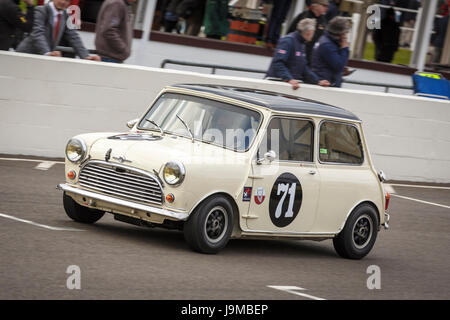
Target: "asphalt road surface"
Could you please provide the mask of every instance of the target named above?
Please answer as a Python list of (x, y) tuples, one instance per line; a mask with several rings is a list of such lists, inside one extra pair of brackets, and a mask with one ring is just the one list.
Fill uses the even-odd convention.
[[(450, 254), (450, 186), (435, 188), (393, 186), (396, 195), (391, 198), (390, 211), (391, 216), (390, 229), (379, 233), (375, 247), (367, 257), (359, 261), (346, 260), (337, 256), (331, 242), (256, 240), (231, 240), (226, 248), (218, 255), (205, 255), (193, 252), (188, 247), (181, 232), (139, 227), (115, 221), (109, 213), (94, 225), (85, 225), (74, 222), (67, 217), (62, 206), (62, 193), (54, 187), (64, 180), (63, 164), (20, 160), (0, 160), (0, 299), (232, 299), (287, 299), (450, 299)], [(81, 289), (67, 289), (67, 281), (71, 274), (66, 273), (69, 266), (79, 266)], [(372, 274), (367, 273), (368, 266), (379, 266), (381, 288), (369, 290), (366, 281)], [(289, 286), (291, 290), (281, 290), (269, 286)]]

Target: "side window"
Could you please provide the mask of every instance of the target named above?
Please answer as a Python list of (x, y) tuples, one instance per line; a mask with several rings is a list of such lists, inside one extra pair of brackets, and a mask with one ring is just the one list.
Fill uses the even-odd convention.
[(364, 160), (363, 157), (363, 151), (360, 137), (357, 128), (351, 125), (342, 123), (332, 122), (323, 122), (320, 128), (320, 138), (319, 157), (320, 161), (325, 162), (355, 164), (362, 164)]
[(313, 162), (313, 147), (314, 127), (311, 121), (306, 120), (282, 118), (273, 118), (269, 124), (264, 138), (260, 147), (260, 153), (262, 154), (269, 150), (273, 150), (276, 152), (278, 160), (291, 161), (302, 161)]

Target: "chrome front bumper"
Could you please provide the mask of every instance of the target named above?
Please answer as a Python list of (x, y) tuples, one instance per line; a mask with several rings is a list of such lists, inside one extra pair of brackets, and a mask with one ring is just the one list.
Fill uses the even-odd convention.
[(177, 212), (141, 204), (104, 195), (74, 187), (67, 184), (57, 184), (57, 189), (76, 194), (117, 205), (130, 208), (147, 212), (161, 215), (173, 218), (184, 221), (190, 216), (186, 213)]

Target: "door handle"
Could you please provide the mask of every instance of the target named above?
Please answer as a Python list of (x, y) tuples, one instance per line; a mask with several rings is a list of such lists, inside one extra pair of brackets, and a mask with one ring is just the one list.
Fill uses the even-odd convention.
[(318, 172), (315, 170), (311, 170), (310, 169), (309, 174), (314, 175)]

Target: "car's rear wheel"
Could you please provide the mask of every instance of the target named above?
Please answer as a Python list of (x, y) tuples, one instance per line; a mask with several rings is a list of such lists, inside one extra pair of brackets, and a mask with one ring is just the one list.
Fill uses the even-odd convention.
[(184, 235), (187, 242), (192, 249), (201, 253), (214, 254), (218, 252), (226, 246), (231, 235), (233, 227), (233, 208), (229, 201), (224, 196), (214, 196), (203, 203), (194, 211), (184, 225)]
[(341, 257), (352, 259), (361, 259), (369, 253), (374, 245), (376, 240), (378, 229), (378, 216), (374, 207), (368, 204), (364, 204), (357, 207), (350, 215), (343, 229), (333, 240), (333, 244), (336, 251)]
[(97, 221), (102, 218), (105, 213), (104, 211), (97, 210), (82, 206), (77, 203), (69, 196), (64, 192), (63, 197), (63, 203), (66, 214), (73, 220), (79, 222), (89, 224), (95, 223)]

